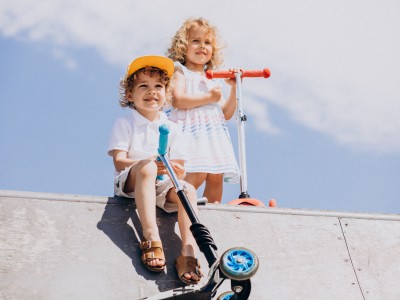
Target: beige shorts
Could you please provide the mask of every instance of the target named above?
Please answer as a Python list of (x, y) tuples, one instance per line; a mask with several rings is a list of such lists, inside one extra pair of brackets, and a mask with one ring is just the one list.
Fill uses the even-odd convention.
[[(160, 208), (169, 213), (172, 212), (177, 212), (178, 208), (177, 204), (172, 202), (166, 201), (166, 196), (169, 190), (174, 187), (174, 186), (171, 180), (168, 176), (164, 176), (167, 178), (164, 180), (156, 180), (155, 184), (156, 194), (156, 205)], [(117, 196), (122, 197), (135, 198), (134, 192), (129, 193), (125, 193), (124, 190), (126, 180), (133, 165), (124, 170), (118, 175), (114, 178), (114, 194)]]

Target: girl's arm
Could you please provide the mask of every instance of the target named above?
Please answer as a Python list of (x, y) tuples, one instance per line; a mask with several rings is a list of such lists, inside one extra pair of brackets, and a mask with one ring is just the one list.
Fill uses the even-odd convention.
[(225, 81), (231, 88), (229, 96), (226, 100), (222, 105), (222, 110), (224, 114), (225, 119), (227, 120), (231, 119), (235, 112), (237, 107), (236, 90), (236, 80), (234, 79), (226, 79)]
[(185, 78), (183, 73), (181, 70), (177, 70), (174, 74), (173, 81), (172, 104), (175, 108), (182, 109), (188, 109), (193, 108), (220, 101), (222, 93), (220, 88), (213, 88), (209, 93), (200, 95), (190, 95), (185, 92)]

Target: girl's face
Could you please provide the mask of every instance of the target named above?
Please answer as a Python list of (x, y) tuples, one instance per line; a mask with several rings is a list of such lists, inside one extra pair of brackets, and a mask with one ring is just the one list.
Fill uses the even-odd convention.
[(202, 27), (196, 26), (189, 31), (188, 44), (187, 43), (185, 62), (186, 67), (192, 70), (197, 71), (203, 71), (205, 66), (211, 59), (213, 51), (212, 42), (212, 36), (206, 28)]
[(127, 93), (127, 98), (129, 102), (133, 102), (136, 109), (139, 113), (148, 119), (152, 121), (158, 114), (158, 113), (163, 106), (166, 100), (166, 86), (160, 81), (160, 76), (155, 74), (151, 76), (140, 71), (137, 75), (137, 79), (132, 91)]

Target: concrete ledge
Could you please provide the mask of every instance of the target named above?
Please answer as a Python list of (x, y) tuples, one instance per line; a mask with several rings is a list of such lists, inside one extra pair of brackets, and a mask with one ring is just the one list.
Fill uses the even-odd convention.
[[(180, 239), (176, 224), (176, 214), (167, 214), (157, 209), (157, 219), (167, 258), (167, 271), (162, 274), (152, 274), (142, 266), (137, 245), (141, 237), (141, 227), (133, 201), (106, 197), (8, 191), (0, 191), (0, 298), (7, 299), (138, 299), (183, 286), (177, 278), (173, 267), (174, 259), (179, 255)], [(209, 228), (221, 254), (228, 248), (242, 246), (252, 249), (259, 257), (261, 267), (252, 280), (252, 290), (251, 299), (372, 299), (400, 299), (397, 280), (400, 276), (400, 215), (370, 214), (222, 205), (209, 204), (200, 208), (199, 219)], [(204, 271), (208, 271), (206, 262), (200, 253), (199, 257)], [(219, 294), (229, 289), (228, 282), (219, 289)]]
[[(293, 215), (331, 217), (379, 220), (387, 220), (400, 221), (400, 214), (376, 214), (366, 213), (344, 212), (332, 211), (310, 210), (300, 209), (284, 208), (274, 207), (276, 208), (263, 207), (241, 206), (223, 204), (219, 205), (212, 204), (208, 204), (205, 206), (199, 206), (199, 210), (210, 210), (232, 212), (238, 212), (242, 211), (255, 213), (270, 214), (278, 214)], [(82, 202), (88, 203), (111, 204), (128, 204), (135, 205), (134, 201), (127, 198), (85, 195), (69, 194), (62, 194), (20, 191), (4, 190), (0, 190), (0, 197), (6, 197), (18, 199), (31, 199), (53, 201)]]

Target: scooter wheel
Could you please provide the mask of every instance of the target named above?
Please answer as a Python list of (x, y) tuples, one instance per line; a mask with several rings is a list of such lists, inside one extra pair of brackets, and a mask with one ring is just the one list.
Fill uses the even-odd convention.
[(230, 291), (226, 292), (224, 292), (224, 293), (218, 296), (217, 300), (228, 300), (232, 299), (232, 298), (234, 294), (234, 292)]
[(249, 299), (251, 291), (251, 284), (250, 279), (246, 279), (248, 280), (239, 281), (235, 280), (231, 280), (231, 285), (232, 291), (226, 292), (220, 295), (217, 299), (218, 300), (245, 300)]
[(257, 272), (259, 264), (258, 259), (254, 252), (246, 248), (231, 248), (224, 252), (220, 259), (220, 269), (224, 275), (231, 279), (240, 281), (249, 279)]
[(231, 290), (236, 292), (235, 295), (236, 296), (232, 296), (231, 300), (245, 300), (249, 299), (251, 291), (251, 283), (250, 279), (238, 281), (232, 279), (231, 282)]

